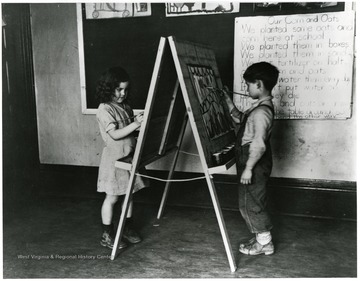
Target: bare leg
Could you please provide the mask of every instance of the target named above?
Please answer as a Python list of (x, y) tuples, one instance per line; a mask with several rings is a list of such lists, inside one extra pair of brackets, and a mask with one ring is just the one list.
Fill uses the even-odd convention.
[[(132, 217), (133, 209), (133, 201), (131, 200), (129, 204), (129, 206), (127, 214), (127, 218), (131, 218)], [(122, 202), (122, 206), (123, 208), (123, 204)]]
[(105, 225), (109, 225), (112, 223), (113, 211), (115, 203), (118, 201), (119, 196), (117, 195), (110, 195), (106, 194), (101, 210), (102, 222)]
[[(100, 245), (112, 249), (114, 244), (114, 240), (113, 233), (114, 231), (112, 223), (113, 211), (115, 203), (119, 200), (119, 196), (115, 195), (110, 195), (106, 194), (101, 210), (103, 233), (101, 238)], [(127, 245), (124, 241), (120, 241), (117, 248), (121, 249), (125, 248)]]

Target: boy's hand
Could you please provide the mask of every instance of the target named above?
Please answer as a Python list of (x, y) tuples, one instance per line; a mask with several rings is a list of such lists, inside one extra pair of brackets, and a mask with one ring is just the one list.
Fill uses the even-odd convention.
[(232, 103), (232, 99), (230, 95), (228, 87), (225, 85), (221, 91), (222, 91), (223, 95), (226, 100), (230, 100)]
[(232, 97), (230, 95), (229, 90), (227, 86), (224, 86), (222, 90), (221, 89), (223, 96), (223, 97), (226, 103), (229, 110), (229, 112), (231, 112), (235, 106), (232, 100)]
[(252, 172), (252, 170), (247, 168), (246, 167), (241, 176), (240, 182), (243, 184), (251, 184)]

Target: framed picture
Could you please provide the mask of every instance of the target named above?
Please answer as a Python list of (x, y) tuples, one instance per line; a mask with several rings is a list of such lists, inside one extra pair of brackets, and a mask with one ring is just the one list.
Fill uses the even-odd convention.
[(113, 3), (106, 3), (100, 2), (102, 3), (85, 3), (86, 19), (96, 19), (119, 18), (136, 17), (147, 16), (151, 16), (151, 7), (150, 3), (125, 3), (121, 2)]
[(253, 4), (253, 10), (255, 14), (267, 14), (271, 13), (280, 14), (299, 13), (324, 12), (329, 12), (344, 11), (344, 2), (260, 2)]
[(165, 4), (165, 9), (166, 17), (186, 16), (197, 15), (207, 15), (220, 14), (235, 13), (239, 12), (240, 8), (240, 2), (204, 2), (182, 3), (177, 2), (175, 3), (169, 3)]

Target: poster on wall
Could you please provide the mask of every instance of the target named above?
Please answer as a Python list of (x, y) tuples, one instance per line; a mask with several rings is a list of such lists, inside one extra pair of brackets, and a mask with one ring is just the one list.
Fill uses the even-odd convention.
[[(272, 93), (276, 116), (277, 119), (345, 119), (351, 117), (351, 111), (353, 84), (354, 36), (354, 12), (345, 12), (275, 16), (264, 16), (236, 18), (235, 23), (234, 72), (234, 91), (241, 92), (246, 91), (246, 84), (242, 77), (246, 68), (255, 62), (266, 61), (278, 67), (280, 74), (279, 80)], [(237, 95), (233, 100), (241, 111), (251, 106), (252, 100)]]
[(235, 13), (239, 12), (240, 8), (239, 2), (233, 3), (235, 2), (195, 2), (191, 3), (167, 3), (165, 8), (167, 17), (181, 16), (198, 15), (209, 15), (216, 14)]
[(86, 3), (85, 5), (86, 19), (98, 19), (117, 18), (138, 17), (147, 16), (151, 16), (151, 3), (131, 3), (115, 2), (113, 3)]

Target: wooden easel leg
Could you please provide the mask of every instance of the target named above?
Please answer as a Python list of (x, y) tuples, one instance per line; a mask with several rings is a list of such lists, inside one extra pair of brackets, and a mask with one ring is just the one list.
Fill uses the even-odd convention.
[(115, 259), (118, 248), (119, 240), (122, 236), (126, 218), (133, 192), (135, 179), (135, 168), (133, 168), (130, 172), (130, 176), (127, 191), (124, 200), (121, 215), (119, 221), (112, 251), (111, 256), (111, 260)]
[(205, 172), (206, 180), (207, 182), (211, 197), (214, 208), (219, 226), (222, 237), (226, 252), (230, 267), (231, 271), (231, 272), (235, 272), (237, 267), (236, 264), (232, 250), (225, 223), (220, 205), (218, 199), (214, 183), (210, 175), (206, 170)]
[(165, 206), (170, 186), (171, 182), (168, 180), (172, 179), (173, 174), (175, 169), (182, 142), (186, 127), (188, 118), (187, 119), (187, 115), (186, 115), (183, 122), (181, 130), (179, 139), (177, 145), (178, 149), (175, 152), (175, 153), (170, 169), (165, 187), (160, 205), (157, 216), (157, 219), (160, 219), (163, 213)]

